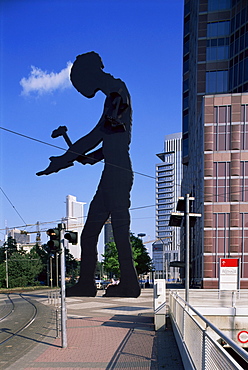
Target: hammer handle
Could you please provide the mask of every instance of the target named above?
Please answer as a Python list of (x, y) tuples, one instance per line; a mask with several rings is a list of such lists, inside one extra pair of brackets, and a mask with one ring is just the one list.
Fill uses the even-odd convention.
[(66, 132), (63, 134), (64, 139), (70, 148), (72, 145), (72, 143)]

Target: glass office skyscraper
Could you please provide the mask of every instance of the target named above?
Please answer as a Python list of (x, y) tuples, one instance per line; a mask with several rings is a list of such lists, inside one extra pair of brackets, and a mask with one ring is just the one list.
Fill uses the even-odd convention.
[(207, 288), (218, 288), (220, 258), (238, 258), (240, 263), (240, 288), (248, 288), (248, 92), (248, 0), (185, 0), (184, 13), (183, 85), (183, 122), (182, 126), (183, 136), (183, 172), (182, 195), (188, 193), (196, 198), (193, 203), (194, 211), (202, 214), (191, 233), (191, 246), (190, 255), (192, 266), (191, 275), (192, 283)]
[(182, 167), (181, 133), (173, 133), (165, 136), (164, 147), (164, 152), (157, 154), (161, 161), (161, 162), (156, 165), (156, 237), (157, 241), (153, 244), (153, 259), (155, 270), (160, 272), (160, 276), (167, 268), (168, 277), (172, 279), (176, 279), (180, 276), (177, 268), (169, 268), (169, 261), (176, 261), (180, 259), (180, 229), (170, 226), (169, 225), (170, 213), (175, 211), (177, 200), (181, 193)]

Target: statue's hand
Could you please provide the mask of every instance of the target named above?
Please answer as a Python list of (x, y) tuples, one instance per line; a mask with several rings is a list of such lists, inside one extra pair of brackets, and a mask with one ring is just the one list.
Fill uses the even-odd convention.
[(62, 169), (64, 169), (74, 165), (74, 163), (72, 162), (67, 162), (65, 161), (63, 156), (59, 156), (57, 157), (51, 157), (49, 158), (51, 162), (50, 163), (48, 167), (43, 171), (37, 172), (36, 175), (39, 176), (44, 175), (48, 175), (52, 173), (55, 173), (61, 170)]

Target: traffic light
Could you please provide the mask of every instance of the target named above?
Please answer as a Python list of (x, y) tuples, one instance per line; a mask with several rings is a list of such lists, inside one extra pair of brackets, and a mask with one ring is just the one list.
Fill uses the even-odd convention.
[(78, 232), (69, 231), (68, 230), (64, 236), (64, 238), (68, 240), (68, 242), (74, 245), (76, 245), (78, 242)]
[(55, 253), (59, 251), (60, 251), (60, 229), (58, 228), (53, 228), (55, 229), (51, 229), (47, 230), (47, 234), (50, 238), (50, 239), (47, 243), (48, 248), (50, 253)]

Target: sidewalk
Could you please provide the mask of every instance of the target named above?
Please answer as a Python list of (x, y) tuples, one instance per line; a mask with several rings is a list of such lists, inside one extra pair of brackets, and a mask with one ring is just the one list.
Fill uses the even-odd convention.
[[(97, 297), (91, 298), (86, 297), (66, 298), (67, 310), (67, 348), (61, 348), (61, 338), (56, 338), (55, 322), (51, 323), (54, 327), (42, 343), (37, 344), (25, 355), (7, 369), (11, 370), (68, 369), (162, 369), (183, 369), (180, 356), (169, 322), (166, 331), (155, 333), (153, 322), (153, 289), (143, 289), (140, 298), (116, 298), (102, 297), (103, 291), (98, 291)], [(44, 293), (30, 293), (25, 295), (47, 305), (48, 301)]]

